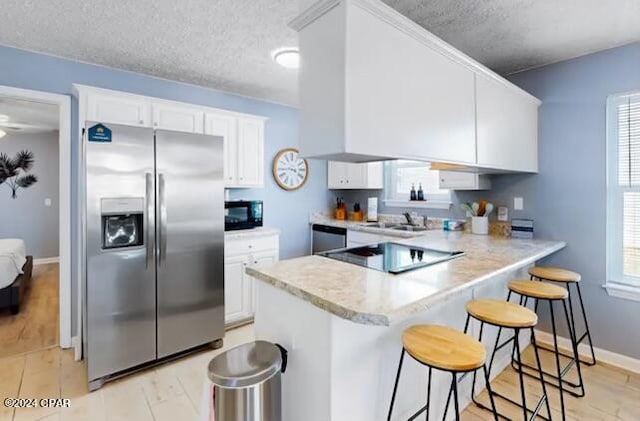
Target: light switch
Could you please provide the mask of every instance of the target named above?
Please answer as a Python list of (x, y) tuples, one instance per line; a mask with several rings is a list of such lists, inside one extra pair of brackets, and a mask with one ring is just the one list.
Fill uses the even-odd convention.
[(518, 210), (520, 211), (524, 209), (524, 202), (522, 197), (514, 197), (514, 210)]
[(52, 203), (51, 199), (49, 198), (45, 198), (44, 203), (46, 207), (50, 207)]

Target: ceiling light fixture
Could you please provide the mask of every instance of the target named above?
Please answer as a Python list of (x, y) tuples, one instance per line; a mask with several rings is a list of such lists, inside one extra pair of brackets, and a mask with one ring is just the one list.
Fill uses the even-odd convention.
[(0, 139), (4, 137), (6, 134), (6, 132), (4, 130), (0, 129)]
[(286, 68), (291, 69), (295, 69), (299, 68), (300, 62), (300, 56), (298, 48), (283, 48), (277, 50), (272, 53), (272, 57), (275, 62)]

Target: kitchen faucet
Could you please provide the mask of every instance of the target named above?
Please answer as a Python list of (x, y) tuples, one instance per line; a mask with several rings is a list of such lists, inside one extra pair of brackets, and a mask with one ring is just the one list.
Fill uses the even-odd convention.
[(410, 213), (408, 212), (404, 212), (403, 214), (406, 219), (408, 224), (412, 226), (416, 226), (415, 222), (414, 222), (412, 217)]

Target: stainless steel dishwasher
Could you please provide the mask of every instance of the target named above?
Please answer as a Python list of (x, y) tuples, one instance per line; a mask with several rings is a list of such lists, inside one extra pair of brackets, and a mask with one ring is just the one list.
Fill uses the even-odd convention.
[(344, 228), (339, 228), (325, 225), (313, 224), (312, 227), (312, 253), (314, 254), (325, 251), (343, 248), (345, 248), (347, 244), (347, 230)]

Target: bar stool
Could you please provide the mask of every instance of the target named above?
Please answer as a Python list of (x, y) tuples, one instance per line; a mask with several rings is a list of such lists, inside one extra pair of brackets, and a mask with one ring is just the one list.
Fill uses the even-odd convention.
[[(554, 343), (554, 350), (551, 350), (555, 357), (557, 374), (550, 373), (542, 370), (543, 375), (553, 377), (557, 383), (551, 382), (545, 379), (546, 383), (559, 389), (562, 416), (565, 420), (564, 392), (567, 392), (577, 397), (583, 397), (585, 394), (581, 370), (576, 347), (574, 334), (567, 309), (568, 291), (562, 287), (543, 282), (533, 282), (530, 280), (517, 280), (509, 282), (508, 286), (509, 292), (507, 300), (510, 300), (512, 293), (520, 295), (520, 304), (526, 305), (528, 297), (536, 300), (536, 308), (540, 300), (545, 300), (549, 302), (550, 313)], [(558, 301), (562, 302), (564, 312), (570, 336), (574, 354), (571, 358), (571, 360), (563, 369), (561, 366), (558, 348), (556, 324), (553, 304)], [(573, 366), (576, 365), (579, 379), (577, 384), (565, 380), (564, 377)], [(512, 357), (512, 364), (513, 368), (522, 370), (522, 366), (532, 369), (536, 368), (520, 361), (516, 362)], [(581, 392), (574, 392), (565, 388), (563, 383), (575, 387), (580, 388)], [(533, 375), (523, 370), (525, 375), (533, 377)], [(535, 339), (532, 332), (532, 343), (535, 344)], [(514, 365), (518, 363), (518, 368)]]
[[(516, 356), (521, 364), (519, 336), (520, 331), (529, 329), (533, 336), (533, 329), (537, 324), (538, 318), (534, 312), (520, 305), (503, 300), (491, 299), (477, 299), (468, 302), (466, 306), (467, 318), (465, 325), (465, 333), (468, 329), (471, 316), (480, 322), (479, 338), (481, 342), (485, 323), (499, 328), (492, 354), (489, 363), (488, 371), (490, 374), (497, 351), (513, 341), (512, 355)], [(539, 378), (542, 388), (542, 396), (533, 410), (527, 408), (523, 370), (516, 370), (519, 376), (521, 403), (490, 389), (488, 391), (493, 405), (493, 394), (523, 409), (523, 420), (533, 420), (537, 416), (545, 420), (551, 420), (551, 410), (542, 371), (538, 350), (534, 347), (536, 359), (539, 370)], [(500, 344), (500, 337), (503, 329), (511, 329), (515, 332), (512, 337)], [(477, 400), (474, 395), (476, 378), (474, 374), (472, 389), (472, 400), (478, 406), (484, 409), (488, 409), (485, 405)], [(539, 414), (543, 404), (547, 406), (547, 418)], [(527, 418), (529, 413), (533, 413), (531, 418)]]
[[(536, 279), (541, 281), (543, 280), (567, 284), (569, 311), (575, 339), (575, 348), (577, 349), (580, 343), (586, 339), (588, 340), (591, 354), (591, 361), (581, 359), (581, 363), (590, 366), (596, 365), (596, 360), (592, 340), (581, 293), (580, 284), (581, 278), (581, 274), (565, 269), (556, 267), (534, 266), (528, 270), (532, 280)], [(571, 294), (571, 285), (575, 285), (579, 300), (580, 308), (585, 327), (585, 331), (582, 335), (578, 336), (577, 329), (575, 322)], [(571, 358), (570, 355), (561, 352), (561, 355)]]
[[(428, 421), (430, 404), (432, 368), (451, 373), (452, 378), (449, 397), (453, 391), (456, 416), (456, 420), (460, 420), (460, 415), (457, 386), (458, 375), (462, 373), (475, 372), (482, 367), (488, 390), (490, 390), (488, 372), (485, 365), (486, 353), (483, 345), (469, 335), (446, 326), (421, 324), (411, 326), (402, 333), (402, 349), (390, 405), (387, 420), (391, 420), (392, 413), (404, 358), (406, 352), (416, 361), (428, 367), (428, 377), (426, 405), (413, 414), (408, 420), (413, 420), (425, 411)], [(491, 398), (492, 409), (494, 420), (498, 420), (494, 402)], [(448, 399), (443, 419), (446, 418), (449, 403)]]

